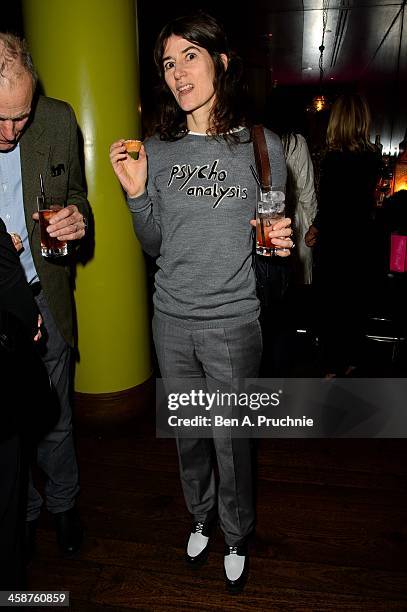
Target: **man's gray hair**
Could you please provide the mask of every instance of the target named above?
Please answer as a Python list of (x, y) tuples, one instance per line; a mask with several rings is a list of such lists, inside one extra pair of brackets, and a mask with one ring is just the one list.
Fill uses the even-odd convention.
[(25, 40), (11, 33), (4, 33), (0, 32), (0, 85), (5, 81), (9, 82), (19, 75), (21, 68), (26, 71), (31, 75), (33, 82), (34, 89), (37, 82), (37, 74), (33, 64), (32, 58), (28, 50), (27, 44)]

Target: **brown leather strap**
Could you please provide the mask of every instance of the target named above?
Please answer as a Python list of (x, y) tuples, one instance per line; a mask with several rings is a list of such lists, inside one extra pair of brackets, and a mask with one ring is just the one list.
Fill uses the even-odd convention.
[(261, 125), (256, 125), (252, 127), (252, 136), (254, 152), (258, 176), (260, 181), (262, 190), (267, 192), (272, 190), (272, 181), (270, 161), (263, 126)]

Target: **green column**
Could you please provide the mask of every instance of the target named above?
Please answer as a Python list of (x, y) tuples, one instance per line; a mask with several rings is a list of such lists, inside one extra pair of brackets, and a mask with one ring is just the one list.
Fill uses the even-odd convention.
[(132, 0), (23, 0), (23, 14), (26, 35), (45, 95), (69, 101), (75, 111), (84, 141), (85, 166), (89, 197), (95, 221), (95, 249), (93, 259), (84, 266), (78, 266), (75, 297), (77, 309), (80, 359), (77, 366), (75, 386), (77, 391), (90, 394), (113, 393), (134, 387), (145, 381), (151, 372), (145, 266), (141, 249), (134, 235), (123, 194), (109, 162), (109, 145), (118, 138), (140, 138), (140, 118), (136, 3)]

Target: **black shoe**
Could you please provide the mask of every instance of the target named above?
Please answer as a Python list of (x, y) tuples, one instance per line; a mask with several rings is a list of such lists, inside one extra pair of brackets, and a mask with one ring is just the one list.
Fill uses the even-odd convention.
[(207, 541), (205, 546), (197, 555), (193, 556), (188, 554), (188, 547), (189, 539), (192, 534), (198, 533), (208, 538), (210, 537), (214, 522), (213, 520), (208, 519), (204, 521), (197, 521), (193, 522), (190, 535), (186, 547), (185, 552), (185, 556), (186, 562), (190, 565), (194, 567), (201, 567), (206, 561), (208, 556), (209, 548), (209, 538)]
[[(232, 594), (238, 594), (243, 590), (247, 580), (249, 568), (249, 562), (248, 549), (246, 544), (235, 546), (230, 546), (226, 545), (224, 555), (225, 555), (224, 572), (227, 590)], [(228, 577), (226, 570), (226, 560), (229, 555), (236, 555), (244, 558), (242, 569), (239, 575), (232, 578)]]
[(36, 542), (37, 519), (30, 521), (25, 521), (24, 548), (24, 559), (26, 566), (30, 563), (35, 556), (37, 551)]
[(83, 531), (78, 514), (75, 507), (63, 512), (54, 514), (55, 526), (58, 545), (62, 552), (67, 555), (73, 555), (79, 551), (83, 537)]

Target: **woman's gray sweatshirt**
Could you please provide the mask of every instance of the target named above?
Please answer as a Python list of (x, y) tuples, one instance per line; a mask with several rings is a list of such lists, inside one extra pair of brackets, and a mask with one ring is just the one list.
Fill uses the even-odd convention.
[[(253, 236), (249, 221), (255, 218), (255, 208), (257, 199), (256, 184), (249, 165), (255, 166), (252, 142), (248, 142), (248, 130), (244, 129), (239, 132), (241, 142), (236, 145), (202, 135), (191, 133), (176, 142), (161, 141), (156, 135), (144, 143), (148, 158), (148, 176), (147, 191), (138, 198), (127, 199), (135, 231), (143, 249), (152, 256), (158, 256), (154, 298), (155, 311), (158, 316), (170, 319), (175, 324), (192, 329), (238, 325), (257, 319), (259, 311), (252, 260)], [(281, 142), (274, 133), (265, 129), (272, 169), (273, 189), (285, 191), (286, 169)]]

